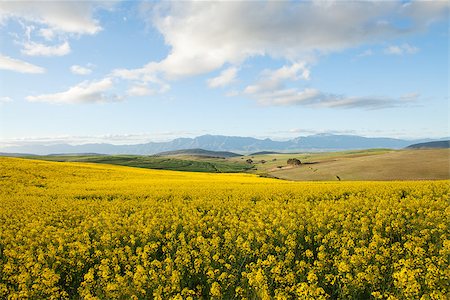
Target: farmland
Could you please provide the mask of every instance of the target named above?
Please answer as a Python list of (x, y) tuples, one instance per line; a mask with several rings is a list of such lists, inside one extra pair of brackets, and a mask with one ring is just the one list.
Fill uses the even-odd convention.
[(259, 177), (252, 174), (218, 174), (168, 171), (74, 162), (55, 162), (0, 157), (0, 298), (69, 299), (196, 299), (200, 298), (231, 299), (447, 299), (450, 294), (450, 221), (450, 181), (291, 182)]
[[(118, 165), (142, 168), (194, 172), (223, 173), (231, 173), (244, 172), (269, 177), (298, 181), (337, 181), (337, 175), (343, 181), (380, 180), (443, 180), (450, 179), (450, 149), (403, 150), (379, 149), (360, 150), (333, 152), (287, 153), (269, 153), (232, 157), (215, 157), (214, 153), (220, 154), (220, 152), (209, 151), (211, 156), (197, 155), (184, 151), (182, 155), (163, 155), (153, 156), (131, 155), (67, 155), (25, 156), (29, 158), (52, 161), (69, 162), (83, 162)], [(299, 166), (289, 166), (286, 161), (291, 158), (298, 158), (303, 164)], [(252, 160), (250, 165), (246, 160)]]
[(41, 159), (43, 160), (65, 162), (83, 162), (118, 165), (141, 168), (169, 170), (196, 172), (225, 173), (245, 172), (253, 167), (239, 161), (232, 161), (221, 158), (193, 156), (151, 156), (129, 155), (116, 155), (112, 156), (106, 155), (50, 155), (48, 156), (29, 156), (29, 158)]
[[(342, 180), (423, 180), (450, 179), (450, 149), (406, 150), (374, 149), (337, 152), (277, 154), (271, 154), (250, 156), (254, 162), (254, 168), (253, 172), (283, 179), (301, 181), (337, 180), (337, 175)], [(290, 158), (297, 158), (305, 164), (298, 166), (287, 166), (286, 161)], [(242, 158), (232, 158), (237, 161)]]

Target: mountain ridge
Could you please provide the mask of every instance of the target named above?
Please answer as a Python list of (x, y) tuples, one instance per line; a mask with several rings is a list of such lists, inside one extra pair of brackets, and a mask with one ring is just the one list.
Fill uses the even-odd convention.
[(450, 148), (450, 140), (442, 140), (440, 141), (436, 141), (420, 143), (412, 144), (405, 148), (409, 149), (425, 149), (442, 148), (440, 149)]
[(163, 142), (152, 142), (129, 145), (116, 145), (105, 143), (93, 143), (78, 145), (63, 144), (47, 145), (39, 144), (19, 146), (13, 146), (0, 148), (0, 152), (23, 153), (27, 153), (41, 155), (47, 155), (53, 153), (86, 153), (119, 154), (153, 155), (161, 152), (172, 151), (187, 149), (201, 149), (213, 151), (227, 151), (241, 153), (250, 153), (262, 151), (277, 151), (281, 152), (304, 151), (328, 151), (351, 150), (374, 148), (384, 148), (401, 149), (413, 144), (434, 141), (430, 139), (407, 140), (392, 138), (375, 138), (352, 135), (319, 134), (309, 136), (299, 137), (284, 141), (276, 141), (268, 138), (264, 139), (259, 139), (252, 137), (213, 135), (204, 135), (193, 138), (177, 138), (171, 141)]
[(155, 156), (194, 156), (210, 158), (228, 158), (242, 156), (242, 155), (235, 153), (227, 151), (216, 151), (206, 150), (198, 148), (193, 148), (195, 149), (185, 149), (169, 151), (161, 152), (154, 155)]

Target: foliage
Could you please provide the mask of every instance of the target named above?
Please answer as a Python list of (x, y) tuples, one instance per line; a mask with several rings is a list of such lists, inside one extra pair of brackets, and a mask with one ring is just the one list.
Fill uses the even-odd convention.
[(0, 159), (0, 298), (62, 299), (67, 298), (108, 299), (191, 299), (202, 298), (227, 299), (449, 299), (450, 224), (449, 181), (397, 182), (339, 182), (297, 183), (257, 177), (249, 174), (215, 174), (162, 171), (77, 163), (61, 163), (5, 158)]
[(287, 164), (290, 165), (301, 165), (301, 161), (299, 159), (295, 158), (290, 158), (287, 160)]

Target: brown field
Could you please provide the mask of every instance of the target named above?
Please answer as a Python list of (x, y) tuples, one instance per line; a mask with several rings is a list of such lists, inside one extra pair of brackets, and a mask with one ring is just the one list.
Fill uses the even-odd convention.
[[(282, 179), (295, 180), (338, 180), (336, 176), (339, 176), (343, 180), (421, 180), (450, 179), (450, 149), (432, 149), (430, 150), (379, 150), (343, 152), (333, 153), (301, 154), (296, 155), (288, 154), (279, 154), (260, 156), (256, 156), (253, 158), (256, 163), (257, 173), (264, 174)], [(296, 157), (305, 163), (300, 166), (294, 167), (286, 165), (286, 160), (291, 157)], [(263, 159), (267, 162), (263, 164), (259, 163)]]

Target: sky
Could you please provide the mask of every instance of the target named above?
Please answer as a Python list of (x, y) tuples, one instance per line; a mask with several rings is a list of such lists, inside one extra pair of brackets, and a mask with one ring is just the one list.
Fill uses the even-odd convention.
[(230, 2), (188, 1), (171, 2), (77, 1), (0, 1), (0, 147), (30, 143), (72, 143), (106, 142), (116, 144), (130, 144), (212, 134), (281, 139), (324, 133), (403, 138), (440, 138), (450, 136), (449, 107), (449, 3), (445, 1), (234, 1)]

